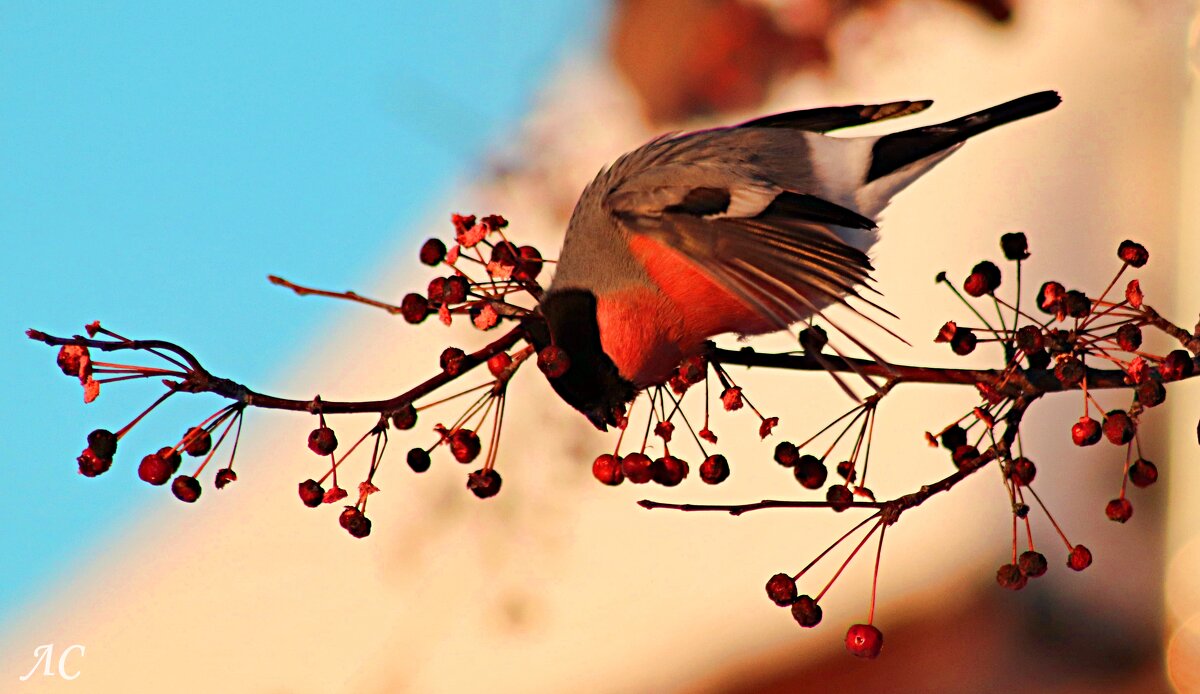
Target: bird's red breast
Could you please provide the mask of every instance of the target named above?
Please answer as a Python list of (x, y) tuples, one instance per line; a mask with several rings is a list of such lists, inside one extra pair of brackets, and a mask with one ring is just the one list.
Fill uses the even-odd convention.
[(643, 265), (653, 282), (597, 297), (597, 317), (603, 349), (614, 362), (622, 376), (640, 387), (664, 382), (683, 358), (699, 353), (707, 339), (726, 332), (754, 334), (770, 331), (777, 328), (732, 294), (713, 281), (677, 250), (643, 236), (635, 236), (630, 239), (630, 250)]

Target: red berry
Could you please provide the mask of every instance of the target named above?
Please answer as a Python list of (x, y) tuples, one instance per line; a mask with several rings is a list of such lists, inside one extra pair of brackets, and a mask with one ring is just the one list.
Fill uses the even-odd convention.
[(519, 254), (518, 248), (511, 242), (507, 241), (503, 241), (493, 246), (491, 251), (490, 258), (491, 261), (505, 265), (515, 265)]
[(1080, 446), (1090, 446), (1096, 444), (1100, 439), (1102, 435), (1101, 424), (1094, 419), (1084, 416), (1072, 426), (1071, 433), (1072, 439), (1075, 445)]
[(500, 490), (502, 484), (502, 480), (498, 472), (493, 469), (484, 470), (482, 469), (468, 474), (467, 488), (471, 490), (474, 495), (481, 499), (484, 499), (496, 496)]
[(311, 431), (308, 438), (308, 447), (315, 453), (322, 456), (331, 454), (336, 450), (338, 443), (336, 436), (333, 430), (326, 426), (321, 426)]
[(1050, 314), (1056, 314), (1062, 307), (1062, 301), (1066, 293), (1065, 287), (1061, 284), (1055, 281), (1051, 281), (1043, 284), (1039, 290), (1036, 301), (1039, 308), (1044, 312)]
[(492, 214), (484, 217), (479, 221), (491, 231), (496, 231), (504, 228), (508, 226), (508, 221), (501, 215)]
[(462, 349), (451, 347), (443, 350), (439, 358), (439, 362), (440, 366), (445, 373), (450, 376), (456, 376), (461, 372), (466, 355)]
[(165, 484), (175, 472), (176, 467), (171, 465), (169, 461), (155, 453), (144, 457), (139, 465), (138, 474), (142, 480), (156, 486)]
[(1062, 306), (1068, 316), (1076, 318), (1085, 318), (1090, 314), (1092, 307), (1091, 301), (1084, 293), (1077, 290), (1072, 290), (1067, 292), (1063, 298)]
[(1032, 483), (1036, 475), (1036, 466), (1030, 459), (1023, 457), (1019, 457), (1012, 462), (1010, 470), (1010, 478), (1017, 484), (1023, 486), (1027, 486)]
[(188, 429), (183, 438), (184, 442), (184, 451), (189, 455), (195, 457), (199, 457), (206, 454), (211, 450), (212, 444), (212, 439), (209, 431), (200, 427), (192, 427)]
[(1143, 337), (1141, 329), (1136, 325), (1127, 323), (1119, 327), (1116, 333), (1116, 339), (1119, 347), (1128, 352), (1134, 352), (1141, 346)]
[(1147, 460), (1139, 458), (1129, 468), (1128, 476), (1131, 482), (1136, 486), (1140, 488), (1144, 488), (1153, 484), (1157, 481), (1159, 473), (1155, 464)]
[(411, 324), (417, 324), (422, 322), (429, 315), (430, 311), (429, 301), (422, 295), (415, 293), (409, 293), (404, 296), (400, 304), (401, 314), (405, 321)]
[(699, 469), (699, 475), (704, 482), (711, 485), (719, 484), (729, 477), (730, 471), (729, 465), (727, 460), (723, 455), (718, 454), (708, 456), (703, 462)]
[(964, 292), (973, 297), (980, 297), (988, 293), (987, 279), (983, 274), (972, 272), (965, 280), (963, 286)]
[(558, 378), (564, 375), (570, 369), (570, 360), (566, 352), (562, 349), (554, 345), (550, 345), (541, 350), (538, 354), (537, 363), (540, 370), (549, 378)]
[(774, 461), (785, 467), (791, 467), (795, 465), (799, 458), (799, 452), (797, 447), (792, 443), (788, 441), (782, 441), (776, 445), (774, 453)]
[(836, 512), (842, 512), (851, 507), (853, 499), (853, 494), (846, 485), (833, 485), (828, 488), (827, 492), (826, 499), (832, 509)]
[(1027, 239), (1025, 234), (1020, 232), (1002, 234), (1000, 241), (1002, 250), (1007, 259), (1014, 261), (1027, 259), (1030, 255)]
[(653, 480), (657, 483), (669, 487), (677, 486), (689, 473), (689, 466), (685, 461), (673, 456), (668, 455), (653, 461)]
[(322, 504), (325, 492), (322, 486), (316, 481), (312, 479), (308, 479), (299, 484), (298, 491), (303, 504), (307, 507), (312, 508), (318, 507)]
[(418, 416), (417, 410), (412, 403), (406, 403), (397, 410), (391, 415), (391, 424), (398, 430), (409, 430), (413, 428), (417, 422)]
[(1106, 414), (1103, 425), (1103, 431), (1106, 438), (1115, 445), (1124, 445), (1133, 439), (1136, 433), (1136, 423), (1124, 410), (1113, 410)]
[(976, 446), (964, 445), (955, 449), (952, 455), (952, 460), (956, 467), (961, 470), (971, 465), (981, 456)]
[(512, 358), (506, 353), (499, 353), (489, 358), (487, 362), (487, 367), (494, 377), (499, 377), (512, 365)]
[(1066, 387), (1073, 387), (1081, 383), (1086, 373), (1086, 368), (1081, 360), (1073, 356), (1058, 361), (1054, 369), (1055, 377)]
[(1031, 353), (1040, 351), (1044, 344), (1042, 333), (1040, 327), (1035, 325), (1026, 325), (1019, 329), (1016, 334), (1016, 341), (1017, 347), (1027, 353)]
[(194, 503), (199, 497), (201, 493), (201, 487), (199, 482), (196, 478), (185, 475), (178, 475), (172, 482), (171, 489), (173, 494), (180, 500), (187, 503)]
[(419, 255), (420, 261), (424, 264), (431, 266), (435, 266), (441, 262), (445, 257), (447, 248), (444, 243), (440, 239), (432, 238), (425, 241), (420, 250)]
[(436, 308), (444, 305), (446, 277), (437, 277), (430, 281), (427, 287), (428, 303), (430, 307)]
[(1004, 564), (997, 571), (996, 578), (999, 585), (1004, 588), (1012, 590), (1020, 590), (1026, 586), (1028, 578), (1021, 571), (1016, 564)]
[(1149, 407), (1155, 407), (1165, 401), (1166, 395), (1166, 388), (1159, 382), (1151, 379), (1145, 381), (1138, 385), (1136, 391), (1139, 404)]
[(641, 453), (632, 453), (623, 457), (621, 464), (623, 474), (631, 483), (638, 484), (643, 484), (649, 482), (652, 478), (654, 474), (654, 469), (653, 461), (647, 456)]
[(444, 300), (446, 304), (456, 304), (461, 303), (466, 300), (469, 288), (469, 284), (465, 277), (458, 275), (446, 277), (444, 285)]
[(418, 473), (422, 473), (428, 470), (431, 464), (431, 459), (429, 453), (425, 450), (421, 448), (411, 448), (407, 454), (407, 463), (414, 472)]
[(855, 624), (850, 627), (845, 638), (846, 647), (855, 656), (872, 659), (878, 656), (883, 644), (883, 635), (877, 628), (869, 624)]
[(372, 526), (370, 519), (360, 512), (349, 519), (344, 527), (350, 535), (360, 539), (369, 536)]
[(222, 468), (217, 471), (214, 481), (214, 484), (217, 489), (222, 489), (230, 483), (237, 480), (236, 472), (230, 468)]
[(358, 508), (354, 506), (345, 506), (344, 509), (339, 516), (339, 523), (344, 529), (348, 529), (349, 525), (353, 519), (362, 515)]
[(81, 454), (77, 459), (79, 473), (86, 477), (95, 477), (107, 471), (111, 466), (112, 462), (112, 458), (98, 455), (91, 447), (84, 449)]
[(113, 458), (117, 449), (118, 441), (115, 435), (110, 431), (103, 429), (98, 429), (89, 433), (87, 437), (88, 446), (99, 458)]
[(960, 356), (964, 356), (973, 352), (977, 344), (977, 338), (973, 331), (968, 328), (961, 328), (956, 328), (953, 336), (950, 341), (951, 347), (954, 352)]
[(448, 443), (452, 455), (459, 463), (467, 464), (473, 461), (481, 451), (481, 443), (479, 437), (474, 431), (467, 429), (459, 429), (450, 435)]
[(1107, 503), (1105, 511), (1107, 517), (1111, 520), (1122, 523), (1126, 522), (1132, 517), (1133, 509), (1131, 502), (1125, 498), (1116, 498)]
[(1125, 240), (1120, 243), (1117, 254), (1120, 259), (1132, 267), (1139, 268), (1145, 265), (1148, 261), (1148, 252), (1145, 247), (1130, 240)]
[(972, 274), (982, 275), (984, 279), (986, 288), (986, 293), (992, 293), (1000, 286), (1002, 275), (999, 267), (989, 261), (983, 261), (972, 267)]
[(777, 573), (770, 578), (766, 584), (766, 591), (769, 598), (778, 606), (789, 606), (797, 597), (797, 590), (795, 582), (792, 577), (785, 573)]
[(595, 459), (593, 463), (592, 470), (593, 476), (602, 483), (609, 486), (615, 486), (620, 484), (624, 479), (624, 474), (622, 470), (622, 463), (617, 457), (611, 454), (602, 454)]
[(1092, 554), (1084, 545), (1075, 545), (1070, 551), (1067, 562), (1067, 566), (1073, 570), (1078, 571), (1082, 571), (1092, 564)]
[(791, 606), (791, 612), (795, 621), (803, 627), (807, 628), (811, 628), (819, 624), (822, 618), (822, 609), (809, 595), (799, 595)]
[(1190, 354), (1181, 348), (1168, 353), (1163, 362), (1159, 368), (1159, 372), (1163, 381), (1167, 382), (1179, 380), (1188, 377), (1193, 373), (1194, 364)]
[(1045, 556), (1038, 552), (1029, 550), (1022, 553), (1019, 558), (1017, 566), (1024, 575), (1030, 578), (1040, 577), (1046, 573), (1048, 566)]
[(813, 490), (819, 489), (824, 485), (828, 475), (827, 467), (821, 460), (811, 455), (803, 455), (797, 462), (793, 470), (794, 477), (803, 487)]
[(522, 246), (519, 250), (519, 254), (520, 258), (513, 273), (513, 277), (520, 281), (533, 281), (540, 273), (544, 265), (542, 257), (539, 251), (533, 246)]

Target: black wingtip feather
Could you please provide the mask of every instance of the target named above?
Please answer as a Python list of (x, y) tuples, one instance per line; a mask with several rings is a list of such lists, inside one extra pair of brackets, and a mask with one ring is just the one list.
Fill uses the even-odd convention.
[(872, 162), (865, 182), (869, 182), (890, 174), (908, 165), (939, 152), (995, 127), (1051, 110), (1061, 104), (1061, 97), (1056, 91), (1048, 90), (1027, 95), (941, 124), (923, 127), (883, 136), (875, 144), (872, 155)]

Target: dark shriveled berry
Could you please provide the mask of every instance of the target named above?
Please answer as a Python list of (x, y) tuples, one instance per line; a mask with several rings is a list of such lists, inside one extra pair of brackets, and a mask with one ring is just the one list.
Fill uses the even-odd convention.
[(1042, 333), (1038, 325), (1025, 325), (1016, 332), (1016, 346), (1027, 353), (1037, 352), (1041, 350), (1044, 344)]
[(797, 462), (800, 456), (798, 449), (794, 444), (788, 441), (782, 441), (776, 445), (774, 453), (774, 460), (780, 465), (786, 467), (793, 467)]
[(422, 473), (428, 470), (431, 464), (431, 459), (429, 453), (425, 450), (421, 448), (413, 448), (408, 451), (406, 459), (409, 466), (415, 473)]
[(1027, 259), (1030, 255), (1026, 235), (1022, 232), (1005, 233), (1001, 237), (1000, 242), (1003, 253), (1008, 260), (1016, 261)]
[(415, 293), (409, 293), (404, 296), (400, 305), (400, 312), (405, 321), (411, 324), (419, 324), (429, 315), (430, 311), (429, 301), (422, 295)]
[[(1002, 275), (999, 267), (989, 261), (982, 261), (973, 267), (965, 287), (971, 295), (977, 297), (994, 292), (1001, 284)], [(983, 289), (978, 293), (973, 293), (970, 289)], [(973, 277), (979, 279), (973, 281)]]
[(1140, 488), (1144, 488), (1154, 484), (1157, 480), (1159, 475), (1158, 470), (1155, 464), (1147, 460), (1139, 458), (1130, 466), (1128, 474), (1129, 480), (1136, 486)]
[(622, 483), (624, 479), (624, 473), (622, 472), (621, 461), (615, 456), (611, 454), (602, 454), (595, 459), (593, 463), (592, 470), (593, 476), (602, 483), (608, 486), (615, 486)]
[(398, 430), (410, 430), (416, 425), (418, 416), (416, 408), (410, 403), (404, 403), (397, 411), (392, 414), (391, 421), (392, 426)]
[(944, 448), (953, 451), (967, 443), (967, 433), (965, 429), (958, 425), (953, 425), (945, 430), (941, 436), (941, 443)]
[(344, 509), (339, 516), (339, 524), (344, 529), (348, 529), (349, 525), (353, 519), (363, 515), (356, 506), (345, 506)]
[(796, 585), (792, 577), (785, 573), (777, 573), (768, 580), (765, 587), (768, 596), (777, 606), (790, 606), (797, 597), (797, 590)]
[(431, 266), (436, 266), (444, 259), (447, 251), (445, 244), (440, 239), (432, 238), (425, 241), (420, 250), (419, 254), (419, 258), (422, 263)]
[(1017, 566), (1024, 575), (1030, 578), (1040, 577), (1046, 573), (1048, 566), (1045, 556), (1036, 551), (1029, 550), (1022, 553), (1019, 558)]
[(879, 629), (869, 624), (855, 624), (848, 629), (845, 639), (846, 648), (855, 656), (870, 659), (876, 658), (882, 649), (883, 641), (883, 636)]
[(1050, 281), (1043, 284), (1039, 290), (1036, 300), (1039, 309), (1048, 314), (1056, 314), (1062, 307), (1062, 301), (1066, 293), (1065, 287), (1060, 283), (1054, 281)]
[(444, 286), (444, 300), (446, 304), (456, 304), (461, 303), (466, 300), (469, 287), (468, 281), (463, 277), (459, 275), (455, 275), (446, 278)]
[(623, 457), (621, 463), (623, 475), (633, 484), (643, 484), (648, 482), (653, 478), (654, 472), (654, 468), (653, 461), (647, 456), (641, 453), (630, 453)]
[(824, 486), (828, 476), (827, 466), (819, 459), (811, 455), (804, 455), (797, 462), (793, 470), (794, 477), (803, 487), (813, 490), (819, 489)]
[(1132, 517), (1133, 509), (1131, 502), (1126, 498), (1116, 498), (1107, 503), (1105, 511), (1106, 515), (1110, 520), (1121, 523), (1127, 522)]
[(331, 454), (336, 450), (338, 443), (336, 436), (333, 430), (326, 426), (320, 426), (310, 432), (308, 439), (308, 447), (315, 453), (322, 456)]
[(147, 455), (143, 458), (139, 465), (138, 472), (140, 479), (152, 485), (160, 486), (166, 483), (174, 473), (175, 469), (167, 460), (155, 453)]
[(730, 474), (730, 468), (727, 460), (724, 455), (716, 454), (707, 457), (700, 466), (699, 473), (701, 480), (707, 484), (714, 485), (719, 484), (727, 479)]
[(1092, 555), (1089, 549), (1082, 545), (1075, 545), (1071, 550), (1068, 556), (1067, 562), (1067, 566), (1073, 570), (1077, 571), (1081, 571), (1089, 567), (1092, 562)]
[(1072, 290), (1067, 292), (1063, 299), (1063, 307), (1068, 316), (1075, 318), (1086, 318), (1091, 312), (1092, 305), (1090, 300), (1083, 292), (1076, 290)]
[(1073, 443), (1077, 446), (1090, 446), (1098, 443), (1102, 436), (1102, 429), (1100, 423), (1094, 419), (1087, 417), (1081, 417), (1079, 421), (1072, 426), (1071, 433)]
[(855, 462), (846, 460), (838, 463), (835, 468), (838, 475), (848, 482), (853, 482), (856, 478)]
[(1020, 570), (1016, 564), (1003, 564), (997, 571), (996, 578), (999, 585), (1004, 588), (1012, 590), (1019, 590), (1025, 587), (1028, 580), (1025, 574)]
[(498, 472), (493, 469), (486, 470), (482, 469), (468, 474), (467, 488), (476, 496), (481, 499), (491, 498), (497, 495), (501, 489), (502, 479)]
[(1086, 368), (1081, 360), (1073, 356), (1058, 361), (1054, 370), (1055, 376), (1064, 387), (1073, 387), (1081, 383), (1086, 373)]
[(1139, 268), (1145, 265), (1148, 261), (1148, 252), (1144, 246), (1131, 240), (1125, 240), (1120, 243), (1117, 254), (1118, 258), (1135, 268)]
[(201, 494), (201, 487), (199, 482), (196, 478), (186, 475), (178, 475), (172, 482), (171, 489), (173, 494), (181, 501), (188, 503), (193, 503), (198, 499)]
[(975, 462), (980, 457), (980, 453), (977, 447), (970, 445), (964, 445), (955, 449), (952, 455), (952, 461), (956, 467), (961, 470)]
[(807, 628), (812, 628), (819, 624), (822, 618), (822, 608), (815, 602), (811, 596), (805, 595), (801, 595), (791, 604), (791, 612), (794, 619), (800, 626)]
[(1160, 375), (1164, 382), (1176, 381), (1191, 376), (1194, 368), (1194, 363), (1189, 353), (1181, 349), (1176, 349), (1167, 354), (1159, 368)]
[(1136, 433), (1136, 423), (1124, 410), (1113, 410), (1106, 414), (1103, 424), (1103, 431), (1106, 438), (1115, 445), (1124, 445), (1133, 439)]
[(955, 331), (953, 336), (950, 341), (951, 348), (957, 355), (964, 356), (973, 352), (977, 344), (978, 338), (971, 329), (958, 327)]
[(237, 473), (231, 468), (222, 468), (217, 471), (214, 480), (214, 485), (218, 490), (222, 489), (229, 484), (237, 480)]
[(853, 494), (846, 485), (833, 485), (828, 488), (826, 496), (826, 501), (830, 504), (830, 508), (836, 512), (841, 512), (847, 510), (852, 505), (853, 499)]
[(87, 437), (88, 447), (98, 456), (102, 458), (112, 458), (117, 450), (118, 442), (116, 435), (110, 431), (103, 429), (98, 429), (89, 433)]
[(316, 481), (311, 478), (300, 483), (298, 487), (299, 496), (305, 506), (311, 508), (319, 507), (322, 503), (325, 491), (321, 485)]
[(806, 354), (813, 355), (820, 354), (823, 349), (828, 342), (828, 336), (825, 330), (819, 326), (814, 325), (806, 328), (800, 331), (798, 337), (799, 342)]

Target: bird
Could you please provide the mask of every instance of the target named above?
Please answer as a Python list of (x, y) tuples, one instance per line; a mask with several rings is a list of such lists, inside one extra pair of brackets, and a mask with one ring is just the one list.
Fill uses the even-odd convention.
[(747, 336), (782, 330), (860, 294), (873, 270), (867, 253), (879, 237), (877, 219), (892, 197), (981, 132), (1056, 108), (1062, 99), (1056, 91), (1040, 91), (946, 122), (881, 135), (846, 137), (827, 135), (834, 130), (916, 114), (932, 106), (930, 100), (824, 107), (768, 115), (734, 125), (660, 136), (618, 158), (585, 187), (570, 217), (554, 275), (537, 306), (545, 323), (541, 343), (557, 346), (567, 357), (567, 371), (549, 381), (559, 396), (603, 431), (621, 421), (627, 405), (640, 391), (668, 380), (681, 360), (701, 353), (708, 339), (727, 332)]

